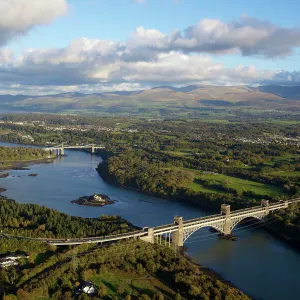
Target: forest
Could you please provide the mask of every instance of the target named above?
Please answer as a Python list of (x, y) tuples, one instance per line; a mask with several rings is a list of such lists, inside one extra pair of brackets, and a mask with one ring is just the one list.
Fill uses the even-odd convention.
[(0, 196), (0, 226), (3, 232), (13, 235), (39, 238), (61, 238), (84, 237), (123, 233), (137, 228), (125, 220), (118, 216), (108, 216), (102, 215), (97, 218), (84, 218), (71, 216), (49, 208), (32, 204), (20, 204), (3, 196)]
[(30, 160), (36, 160), (40, 159), (49, 158), (49, 153), (41, 149), (24, 147), (1, 147), (0, 145), (0, 163), (6, 163), (23, 161)]
[[(29, 115), (9, 115), (1, 117), (3, 123), (0, 123), (0, 140), (22, 143), (22, 135), (31, 135), (34, 139), (34, 144), (45, 145), (47, 143), (58, 144), (62, 142), (69, 144), (92, 143), (105, 145), (105, 150), (98, 150), (98, 154), (105, 160), (97, 168), (100, 175), (106, 180), (147, 193), (185, 202), (215, 211), (219, 211), (219, 205), (225, 201), (235, 209), (259, 205), (262, 198), (274, 201), (298, 197), (300, 188), (300, 171), (299, 140), (300, 128), (297, 122), (283, 122), (268, 120), (264, 122), (250, 121), (229, 121), (193, 119), (154, 119), (126, 117), (109, 117), (69, 116), (38, 114)], [(297, 226), (296, 218), (278, 218), (278, 228), (288, 236), (291, 228), (290, 223)], [(23, 121), (23, 126), (17, 123)]]
[[(47, 208), (29, 204), (20, 204), (2, 197), (0, 201), (1, 207), (1, 219), (0, 252), (2, 256), (9, 253), (28, 253), (29, 259), (22, 259), (17, 267), (0, 268), (0, 295), (5, 300), (74, 299), (76, 288), (82, 281), (91, 281), (96, 288), (96, 294), (91, 298), (85, 294), (79, 295), (78, 300), (91, 299), (153, 299), (157, 300), (170, 299), (249, 299), (246, 295), (214, 276), (207, 275), (206, 270), (194, 264), (186, 257), (178, 252), (160, 245), (153, 245), (140, 241), (126, 241), (104, 246), (89, 244), (74, 246), (56, 247), (40, 242), (16, 238), (8, 238), (4, 233), (19, 233), (15, 228), (23, 228), (27, 235), (32, 237), (49, 236), (57, 237), (74, 236), (75, 232), (81, 234), (107, 233), (111, 234), (131, 230), (127, 222), (116, 217), (89, 219), (69, 216)], [(61, 229), (63, 221), (65, 229)]]

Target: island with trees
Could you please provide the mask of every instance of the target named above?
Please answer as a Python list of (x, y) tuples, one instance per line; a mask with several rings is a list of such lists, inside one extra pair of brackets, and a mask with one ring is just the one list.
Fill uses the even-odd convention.
[(71, 203), (75, 203), (81, 205), (94, 206), (98, 206), (102, 207), (102, 206), (114, 204), (117, 201), (115, 200), (111, 200), (109, 196), (108, 195), (100, 194), (94, 194), (91, 196), (82, 196), (75, 200), (72, 200)]

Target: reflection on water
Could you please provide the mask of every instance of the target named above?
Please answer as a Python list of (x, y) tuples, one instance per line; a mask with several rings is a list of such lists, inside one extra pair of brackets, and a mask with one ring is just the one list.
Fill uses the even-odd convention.
[[(94, 169), (101, 160), (101, 157), (81, 152), (66, 150), (67, 157), (58, 158), (52, 164), (39, 164), (28, 167), (32, 170), (20, 171), (16, 170), (10, 171), (10, 176), (0, 180), (0, 186), (7, 189), (4, 195), (23, 203), (33, 203), (53, 208), (72, 215), (87, 217), (97, 217), (102, 214), (114, 214), (119, 215), (140, 226), (151, 226), (171, 223), (174, 215), (180, 215), (185, 219), (203, 216), (205, 212), (197, 208), (166, 200), (141, 194), (134, 191), (121, 188), (105, 183)], [(193, 234), (186, 243), (189, 252), (195, 261), (220, 273), (225, 279), (229, 280), (239, 288), (257, 299), (269, 299), (274, 300), (289, 299), (300, 299), (300, 287), (298, 278), (300, 267), (300, 254), (285, 244), (277, 240), (265, 231), (258, 228), (251, 230), (241, 228), (237, 229), (238, 241), (234, 242), (218, 239), (216, 235), (204, 228)], [(84, 195), (90, 195), (94, 193), (103, 193), (118, 201), (116, 204), (103, 207), (90, 207), (71, 204), (70, 201)], [(37, 173), (38, 177), (28, 177), (29, 173)]]

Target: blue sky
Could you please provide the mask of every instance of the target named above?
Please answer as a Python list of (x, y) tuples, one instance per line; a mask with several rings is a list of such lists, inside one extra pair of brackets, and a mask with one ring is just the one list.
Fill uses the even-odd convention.
[[(16, 77), (12, 76), (3, 83), (2, 90), (33, 89), (37, 86), (46, 93), (47, 89), (82, 90), (90, 91), (125, 88), (150, 87), (162, 83), (181, 85), (192, 83), (221, 84), (258, 84), (262, 82), (283, 82), (297, 84), (299, 79), (300, 53), (300, 27), (298, 14), (300, 7), (299, 1), (295, 0), (284, 1), (280, 0), (249, 1), (231, 0), (139, 0), (50, 0), (11, 0), (15, 13), (12, 13), (13, 9), (0, 3), (0, 10), (7, 11), (7, 20), (0, 21), (0, 53), (4, 52), (0, 56), (0, 77), (9, 68), (10, 74), (19, 73)], [(68, 69), (77, 74), (67, 80), (65, 79)], [(172, 34), (175, 30), (179, 36), (174, 43)], [(29, 80), (19, 77), (28, 71)], [(185, 35), (186, 28), (193, 28), (192, 33)], [(180, 75), (174, 80), (170, 77), (171, 73)], [(145, 74), (147, 70), (156, 74)], [(102, 41), (109, 41), (109, 47)], [(60, 71), (58, 64), (64, 65)], [(37, 77), (42, 73), (43, 80)], [(182, 77), (180, 72), (187, 73)], [(188, 69), (184, 69), (185, 61)]]

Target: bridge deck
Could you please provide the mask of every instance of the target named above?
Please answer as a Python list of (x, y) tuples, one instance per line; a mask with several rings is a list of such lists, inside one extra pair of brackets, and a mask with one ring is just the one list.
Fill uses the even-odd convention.
[[(73, 245), (87, 243), (101, 243), (115, 241), (124, 239), (133, 238), (146, 237), (148, 234), (148, 232), (143, 230), (134, 231), (122, 234), (113, 235), (82, 238), (64, 239), (56, 239), (34, 238), (28, 238), (19, 236), (15, 236), (2, 233), (2, 236), (18, 238), (26, 239), (35, 240), (48, 243), (54, 245)], [(260, 213), (264, 212), (268, 209), (270, 211), (286, 208), (286, 204), (288, 204), (300, 202), (300, 198), (295, 198), (285, 202), (281, 201), (277, 203), (270, 204), (269, 207), (258, 206), (252, 208), (242, 209), (231, 212), (230, 218), (242, 217), (246, 217), (254, 215)], [(226, 217), (226, 215), (220, 214), (208, 216), (183, 221), (183, 228), (185, 229), (205, 224), (212, 225), (216, 222), (223, 221)], [(154, 235), (160, 235), (178, 230), (179, 225), (173, 223), (159, 226), (153, 228)]]

